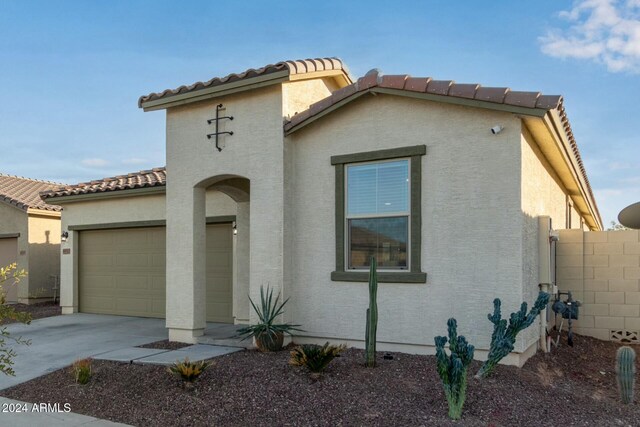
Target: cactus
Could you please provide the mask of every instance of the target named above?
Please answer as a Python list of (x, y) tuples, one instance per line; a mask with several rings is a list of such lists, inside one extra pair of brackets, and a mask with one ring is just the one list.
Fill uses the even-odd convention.
[(456, 319), (452, 318), (447, 321), (449, 347), (450, 355), (447, 355), (444, 347), (447, 342), (447, 337), (439, 336), (435, 337), (437, 370), (443, 385), (449, 408), (449, 418), (456, 420), (460, 418), (465, 399), (467, 382), (467, 368), (473, 359), (474, 351), (474, 346), (468, 344), (464, 336), (457, 336), (457, 324)]
[(616, 363), (617, 383), (622, 403), (627, 404), (632, 403), (634, 395), (635, 371), (636, 373), (635, 361), (636, 355), (634, 350), (628, 346), (623, 346), (618, 349), (616, 356)]
[(369, 307), (366, 313), (366, 325), (365, 348), (365, 363), (367, 367), (375, 367), (376, 363), (376, 338), (378, 317), (377, 300), (377, 290), (378, 286), (377, 277), (377, 263), (375, 257), (371, 257), (370, 265), (369, 284)]
[(549, 294), (544, 292), (540, 292), (531, 310), (527, 315), (527, 302), (522, 302), (519, 312), (511, 313), (508, 325), (506, 319), (502, 319), (501, 312), (501, 301), (497, 297), (494, 301), (494, 313), (488, 315), (488, 319), (494, 324), (494, 329), (487, 361), (482, 366), (475, 376), (479, 378), (487, 377), (495, 368), (499, 362), (513, 350), (517, 334), (531, 325), (539, 314), (547, 305), (549, 301)]

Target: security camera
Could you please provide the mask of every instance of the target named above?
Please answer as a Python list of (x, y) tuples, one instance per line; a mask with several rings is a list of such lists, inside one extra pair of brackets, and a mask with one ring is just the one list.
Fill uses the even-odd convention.
[(504, 128), (503, 126), (497, 125), (491, 128), (491, 132), (494, 134), (499, 134)]

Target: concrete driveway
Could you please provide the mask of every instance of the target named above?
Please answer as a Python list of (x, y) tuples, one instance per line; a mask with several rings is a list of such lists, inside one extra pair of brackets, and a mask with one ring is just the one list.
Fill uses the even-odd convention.
[(29, 325), (19, 324), (8, 325), (7, 329), (13, 337), (21, 336), (32, 341), (31, 346), (16, 345), (10, 340), (6, 341), (18, 354), (14, 359), (15, 363), (13, 367), (16, 373), (15, 377), (0, 374), (0, 390), (19, 384), (69, 365), (76, 359), (90, 357), (106, 352), (166, 339), (168, 337), (164, 319), (154, 319), (118, 316), (85, 314), (71, 314), (35, 320)]

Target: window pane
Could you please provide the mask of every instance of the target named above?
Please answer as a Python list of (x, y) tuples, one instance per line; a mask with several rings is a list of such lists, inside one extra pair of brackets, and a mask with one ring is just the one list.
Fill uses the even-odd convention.
[(378, 166), (377, 186), (378, 190), (377, 213), (402, 212), (408, 211), (408, 189), (409, 185), (408, 174), (408, 161), (405, 160), (401, 161), (380, 163)]
[(363, 214), (376, 212), (376, 196), (377, 174), (377, 165), (371, 163), (370, 165), (350, 166), (347, 168), (348, 174), (347, 180), (348, 186), (347, 190), (348, 200), (348, 208), (347, 212), (350, 214)]
[(362, 214), (370, 214), (407, 212), (409, 203), (408, 195), (409, 193), (408, 160), (395, 161), (361, 165), (351, 165), (347, 167), (347, 214), (353, 215)]
[(378, 262), (378, 267), (389, 269), (407, 269), (407, 261), (408, 223), (408, 217), (393, 217), (388, 218), (354, 219), (348, 221), (349, 231), (349, 268), (353, 269), (362, 268), (368, 268), (371, 256), (375, 256)]

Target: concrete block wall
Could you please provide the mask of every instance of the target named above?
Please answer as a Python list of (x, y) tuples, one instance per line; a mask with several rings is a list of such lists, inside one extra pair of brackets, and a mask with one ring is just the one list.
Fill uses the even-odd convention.
[(614, 340), (626, 342), (640, 343), (640, 234), (638, 230), (606, 231), (561, 230), (556, 252), (556, 281), (561, 291), (572, 291), (574, 298), (584, 303), (580, 309), (580, 319), (575, 325), (577, 333), (605, 340)]

